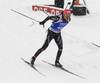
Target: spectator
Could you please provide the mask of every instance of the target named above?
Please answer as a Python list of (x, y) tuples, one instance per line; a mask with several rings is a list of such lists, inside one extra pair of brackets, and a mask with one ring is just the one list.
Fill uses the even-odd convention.
[(64, 6), (64, 0), (55, 0), (55, 6), (61, 8), (65, 7)]

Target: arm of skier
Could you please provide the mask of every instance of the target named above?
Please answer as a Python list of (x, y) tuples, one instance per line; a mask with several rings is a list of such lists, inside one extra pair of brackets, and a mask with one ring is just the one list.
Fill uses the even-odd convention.
[(43, 20), (44, 21), (39, 22), (40, 25), (44, 25), (48, 20), (51, 20), (58, 21), (60, 17), (58, 16), (48, 16), (48, 17)]

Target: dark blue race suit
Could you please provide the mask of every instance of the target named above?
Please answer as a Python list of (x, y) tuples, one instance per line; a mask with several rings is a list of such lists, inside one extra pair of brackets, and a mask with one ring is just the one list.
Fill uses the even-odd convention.
[(41, 22), (44, 23), (49, 20), (53, 19), (54, 20), (48, 30), (48, 33), (45, 41), (42, 47), (37, 51), (33, 57), (36, 57), (34, 58), (35, 60), (37, 56), (43, 51), (47, 48), (52, 39), (54, 39), (56, 44), (57, 44), (58, 48), (57, 57), (56, 55), (56, 60), (59, 60), (63, 49), (63, 43), (61, 35), (61, 30), (70, 22), (66, 21), (65, 22), (65, 18), (64, 20), (62, 15), (58, 15), (60, 16), (52, 16), (48, 17), (43, 21)]

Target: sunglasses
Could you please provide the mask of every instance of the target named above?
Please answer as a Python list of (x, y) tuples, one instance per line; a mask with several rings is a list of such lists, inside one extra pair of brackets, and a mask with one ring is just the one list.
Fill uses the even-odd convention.
[(64, 14), (65, 17), (70, 17), (70, 14)]

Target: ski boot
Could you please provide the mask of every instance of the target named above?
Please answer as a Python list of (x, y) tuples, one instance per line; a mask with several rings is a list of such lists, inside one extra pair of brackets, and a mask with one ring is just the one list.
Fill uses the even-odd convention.
[(59, 61), (55, 61), (55, 66), (58, 67), (62, 68), (62, 66)]
[(33, 56), (30, 61), (30, 65), (33, 66), (36, 58)]

